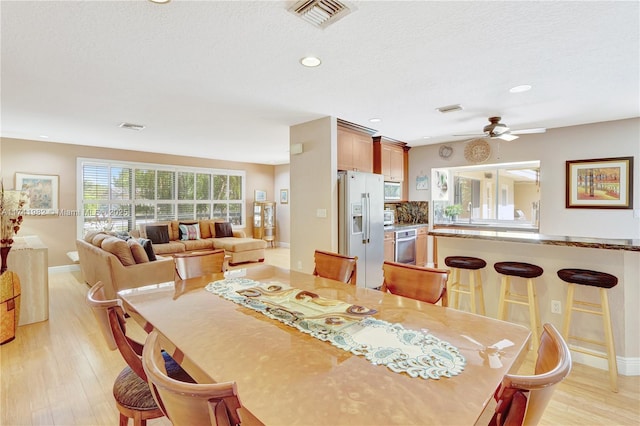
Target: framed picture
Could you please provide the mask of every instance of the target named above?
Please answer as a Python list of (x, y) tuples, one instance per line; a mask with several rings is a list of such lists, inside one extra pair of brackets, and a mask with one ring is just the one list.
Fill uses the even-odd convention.
[(288, 204), (288, 190), (286, 189), (281, 189), (280, 192), (280, 203), (283, 204)]
[(254, 193), (254, 200), (257, 202), (262, 202), (266, 201), (266, 191), (260, 190), (255, 190)]
[(421, 175), (416, 177), (416, 189), (419, 190), (427, 190), (429, 189), (429, 185), (428, 176), (424, 175)]
[(47, 175), (20, 173), (16, 172), (16, 179), (15, 188), (24, 191), (28, 193), (28, 211), (34, 215), (48, 215), (57, 214), (58, 210), (59, 182), (59, 176), (55, 175)]
[(633, 157), (610, 158), (566, 161), (566, 208), (626, 209), (633, 209)]

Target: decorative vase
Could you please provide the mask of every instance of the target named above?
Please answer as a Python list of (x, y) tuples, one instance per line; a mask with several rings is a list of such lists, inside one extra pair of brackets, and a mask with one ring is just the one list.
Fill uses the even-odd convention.
[(4, 273), (7, 269), (7, 259), (10, 249), (11, 251), (11, 246), (6, 246), (8, 247), (0, 247), (1, 264), (0, 273), (0, 274)]

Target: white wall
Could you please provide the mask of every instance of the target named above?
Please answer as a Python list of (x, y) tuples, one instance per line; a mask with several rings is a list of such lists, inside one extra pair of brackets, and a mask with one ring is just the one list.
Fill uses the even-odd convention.
[[(489, 140), (493, 152), (486, 164), (531, 160), (540, 160), (541, 203), (540, 220), (540, 233), (551, 235), (559, 235), (604, 238), (640, 238), (640, 218), (634, 218), (633, 210), (577, 209), (565, 209), (565, 161), (574, 160), (633, 156), (635, 164), (633, 176), (633, 196), (635, 210), (640, 209), (640, 118), (630, 119), (553, 129), (549, 129), (545, 134), (524, 135), (512, 142)], [(429, 201), (430, 191), (415, 190), (415, 182), (418, 175), (431, 176), (431, 168), (452, 167), (470, 164), (464, 158), (464, 148), (467, 141), (446, 143), (454, 149), (453, 155), (446, 160), (439, 158), (438, 151), (441, 145), (431, 145), (412, 148), (409, 152), (409, 199), (415, 201)]]
[[(290, 172), (291, 254), (291, 268), (310, 273), (314, 270), (313, 254), (315, 249), (337, 251), (337, 121), (335, 117), (324, 118), (290, 127), (290, 145), (303, 143), (303, 153), (290, 156)], [(318, 217), (318, 210), (324, 210), (327, 217)]]

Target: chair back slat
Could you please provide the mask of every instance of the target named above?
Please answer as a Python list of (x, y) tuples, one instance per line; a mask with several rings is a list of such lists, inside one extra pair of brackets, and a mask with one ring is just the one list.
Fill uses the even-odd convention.
[(355, 285), (357, 284), (357, 263), (358, 257), (356, 256), (351, 257), (332, 252), (316, 250), (314, 254), (315, 266), (313, 273), (314, 275)]
[(383, 264), (384, 281), (380, 291), (387, 292), (401, 296), (434, 304), (442, 299), (442, 305), (447, 307), (446, 286), (449, 270), (443, 269), (429, 268), (386, 261)]

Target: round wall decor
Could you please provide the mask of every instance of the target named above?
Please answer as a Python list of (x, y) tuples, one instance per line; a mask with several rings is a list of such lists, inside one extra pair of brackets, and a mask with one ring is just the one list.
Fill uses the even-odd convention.
[(465, 159), (470, 162), (475, 163), (481, 163), (485, 161), (489, 158), (491, 153), (491, 149), (489, 143), (484, 139), (475, 139), (470, 142), (465, 146), (464, 155)]
[(444, 159), (445, 159), (449, 158), (452, 154), (453, 152), (453, 148), (449, 146), (445, 145), (444, 145), (439, 148), (439, 156)]

